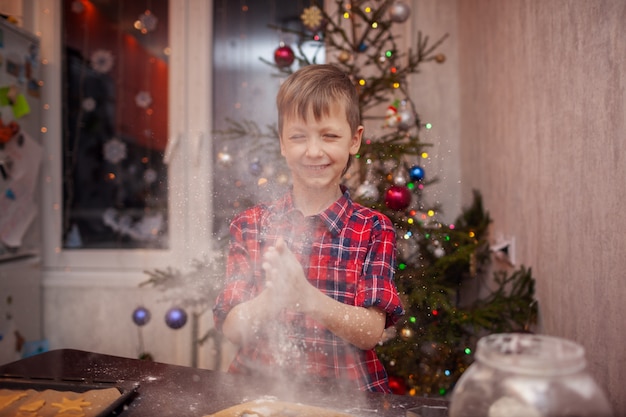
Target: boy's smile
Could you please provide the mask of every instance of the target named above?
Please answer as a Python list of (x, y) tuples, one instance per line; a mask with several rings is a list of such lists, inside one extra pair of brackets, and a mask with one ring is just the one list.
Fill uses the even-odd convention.
[(294, 188), (294, 192), (301, 192), (314, 191), (322, 194), (323, 198), (328, 198), (330, 194), (336, 195), (339, 191), (339, 184), (350, 155), (356, 154), (359, 150), (363, 128), (361, 127), (353, 134), (348, 123), (343, 103), (334, 103), (330, 105), (328, 114), (322, 115), (318, 121), (310, 109), (306, 121), (294, 115), (285, 118), (280, 139), (281, 151), (291, 171)]

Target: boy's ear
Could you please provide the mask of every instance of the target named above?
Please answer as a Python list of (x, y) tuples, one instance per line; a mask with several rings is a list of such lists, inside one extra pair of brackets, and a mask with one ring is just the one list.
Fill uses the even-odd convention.
[(357, 154), (360, 148), (362, 137), (364, 131), (364, 127), (362, 126), (358, 126), (357, 130), (355, 132), (352, 137), (352, 140), (350, 146), (350, 154), (353, 155)]

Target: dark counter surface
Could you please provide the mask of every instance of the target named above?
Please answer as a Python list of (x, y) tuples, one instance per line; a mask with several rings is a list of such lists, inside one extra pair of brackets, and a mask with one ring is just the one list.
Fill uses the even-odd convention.
[(266, 398), (275, 398), (279, 400), (335, 409), (361, 417), (373, 416), (406, 417), (408, 409), (424, 406), (448, 406), (444, 400), (374, 393), (365, 393), (333, 386), (308, 385), (294, 393), (291, 381), (277, 383), (214, 371), (120, 357), (69, 349), (62, 349), (47, 352), (11, 363), (0, 366), (0, 376), (17, 377), (41, 381), (52, 379), (78, 384), (121, 381), (138, 383), (137, 392), (120, 415), (124, 417), (164, 417), (169, 416), (184, 417), (203, 416), (243, 402)]

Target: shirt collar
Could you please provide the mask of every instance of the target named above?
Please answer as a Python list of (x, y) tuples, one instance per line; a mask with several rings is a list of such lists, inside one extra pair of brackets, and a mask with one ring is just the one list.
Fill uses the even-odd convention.
[[(349, 191), (346, 187), (342, 185), (341, 189), (343, 193), (341, 197), (333, 203), (325, 210), (318, 214), (309, 218), (318, 218), (334, 236), (338, 235), (348, 222), (353, 210), (353, 203), (351, 199)], [(281, 217), (293, 215), (296, 212), (301, 213), (294, 207), (292, 191), (290, 191), (272, 205), (271, 210), (275, 216)]]

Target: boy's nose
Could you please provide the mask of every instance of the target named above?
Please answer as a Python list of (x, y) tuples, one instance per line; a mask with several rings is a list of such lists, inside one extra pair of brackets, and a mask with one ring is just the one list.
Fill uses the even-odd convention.
[(318, 139), (314, 138), (309, 138), (307, 141), (307, 145), (306, 152), (307, 156), (312, 157), (317, 157), (321, 155), (322, 155), (322, 148)]

